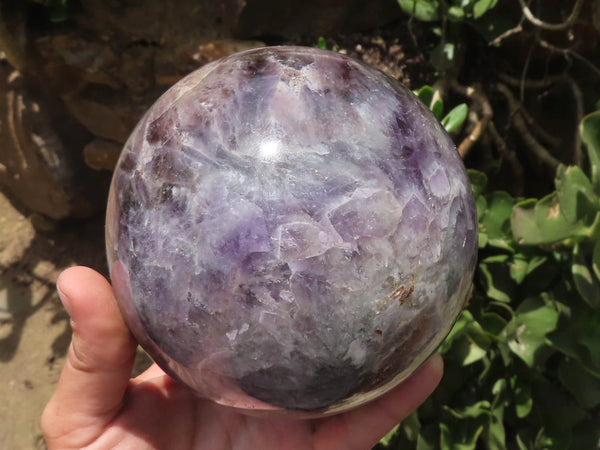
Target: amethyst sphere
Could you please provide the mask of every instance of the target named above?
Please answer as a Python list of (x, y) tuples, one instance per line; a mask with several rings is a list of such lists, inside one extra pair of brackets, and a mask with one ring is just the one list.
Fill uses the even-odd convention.
[(201, 395), (228, 406), (251, 410), (318, 416), (346, 410), (381, 395), (411, 374), (441, 343), (461, 309), (470, 285), (476, 257), (476, 218), (470, 185), (456, 147), (435, 118), (406, 87), (371, 67), (338, 53), (298, 47), (271, 47), (235, 54), (205, 66), (183, 79), (162, 96), (144, 116), (125, 145), (113, 178), (107, 214), (107, 248), (112, 281), (125, 321), (142, 346), (166, 372)]

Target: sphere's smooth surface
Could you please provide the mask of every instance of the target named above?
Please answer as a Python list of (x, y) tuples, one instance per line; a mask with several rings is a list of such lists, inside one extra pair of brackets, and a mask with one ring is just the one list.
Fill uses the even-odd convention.
[(295, 411), (318, 415), (342, 411), (381, 395), (412, 373), (440, 344), (460, 311), (469, 288), (476, 257), (476, 217), (470, 186), (455, 146), (434, 117), (409, 90), (377, 70), (342, 55), (309, 48), (273, 47), (232, 55), (192, 73), (164, 94), (141, 120), (125, 146), (113, 178), (107, 214), (107, 247), (112, 279), (126, 322), (140, 343), (164, 370), (202, 395), (226, 405), (257, 411)]

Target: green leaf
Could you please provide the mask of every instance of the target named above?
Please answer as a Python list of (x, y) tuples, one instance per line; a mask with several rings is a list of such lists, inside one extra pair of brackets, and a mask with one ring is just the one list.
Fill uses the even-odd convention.
[(440, 16), (438, 0), (397, 0), (402, 10), (419, 20), (428, 22), (438, 20)]
[(487, 208), (480, 221), (481, 226), (480, 231), (486, 234), (490, 245), (499, 248), (511, 251), (512, 238), (510, 221), (515, 201), (515, 199), (505, 192), (499, 191), (487, 196)]
[(401, 425), (396, 425), (393, 429), (388, 432), (380, 441), (379, 444), (385, 448), (389, 447), (392, 441), (396, 436), (398, 429)]
[(600, 279), (600, 240), (598, 240), (595, 244), (593, 250), (592, 263), (592, 267), (595, 275), (597, 279)]
[(492, 312), (483, 312), (481, 319), (481, 325), (486, 332), (496, 338), (500, 338), (502, 332), (508, 323), (506, 319), (500, 315), (496, 313)]
[(561, 212), (557, 194), (558, 193), (554, 192), (538, 201), (534, 199), (530, 199), (517, 203), (513, 209), (513, 213), (511, 219), (512, 230), (515, 237), (520, 244), (534, 245), (555, 243), (570, 238), (587, 236), (588, 227), (580, 223), (573, 223), (567, 220)]
[(566, 220), (572, 223), (582, 220), (587, 225), (591, 225), (598, 212), (600, 205), (597, 197), (594, 192), (593, 186), (588, 178), (579, 167), (573, 166), (566, 168), (562, 164), (557, 171), (556, 184), (558, 200), (561, 213), (565, 216)]
[[(508, 263), (509, 265), (511, 278), (519, 285), (523, 283), (528, 276), (547, 261), (547, 257), (542, 255), (533, 256), (522, 253), (516, 253)], [(547, 270), (543, 275), (547, 281), (549, 274)]]
[(581, 301), (571, 301), (571, 306), (570, 311), (565, 312), (559, 323), (556, 331), (548, 335), (549, 342), (554, 348), (570, 358), (578, 362), (592, 375), (600, 379), (600, 328), (598, 325), (600, 322), (600, 310), (594, 310)]
[(533, 367), (542, 363), (552, 352), (545, 335), (555, 330), (558, 322), (558, 312), (554, 309), (545, 305), (541, 299), (537, 298), (528, 298), (521, 303), (515, 312), (514, 324), (513, 325), (515, 332), (508, 344), (511, 351), (521, 358), (529, 367)]
[(525, 296), (533, 296), (537, 295), (541, 292), (545, 291), (560, 282), (564, 276), (565, 270), (565, 266), (560, 266), (556, 260), (550, 255), (541, 253), (540, 248), (528, 247), (539, 254), (535, 256), (530, 256), (529, 262), (527, 270), (527, 275), (523, 285), (526, 289), (524, 292)]
[(600, 379), (593, 376), (579, 363), (574, 360), (565, 360), (561, 361), (558, 373), (560, 379), (562, 383), (573, 395), (581, 406), (586, 409), (590, 409), (600, 405)]
[(512, 213), (513, 206), (516, 201), (508, 193), (501, 191), (496, 191), (487, 197), (488, 208), (482, 222), (488, 234), (493, 237), (505, 236), (510, 233), (510, 220)]
[(531, 396), (531, 390), (529, 386), (524, 383), (519, 379), (515, 375), (510, 381), (511, 390), (512, 390), (514, 404), (517, 417), (522, 418), (526, 417), (531, 412), (533, 405), (533, 400)]
[(412, 442), (416, 442), (418, 438), (421, 427), (417, 412), (414, 412), (405, 419), (401, 423), (402, 429), (408, 440)]
[(480, 0), (475, 3), (475, 4), (473, 8), (473, 16), (476, 20), (477, 19), (479, 18), (489, 10), (493, 8), (497, 3), (497, 0)]
[(578, 244), (574, 247), (573, 254), (573, 263), (571, 267), (573, 277), (577, 290), (585, 301), (593, 308), (598, 309), (600, 308), (600, 281), (597, 277), (595, 272), (592, 268), (590, 263), (587, 259), (582, 246)]
[(453, 409), (449, 407), (445, 407), (445, 410), (449, 412), (453, 416), (459, 419), (473, 418), (477, 418), (485, 414), (489, 414), (491, 404), (487, 400), (482, 400), (477, 402), (473, 404), (467, 405), (462, 408), (458, 409)]
[[(530, 383), (535, 411), (531, 411), (540, 418), (543, 425), (548, 432), (545, 433), (552, 437), (561, 436), (570, 437), (572, 428), (586, 416), (585, 410), (576, 405), (571, 395), (558, 383), (554, 382), (550, 382), (545, 377), (537, 375)], [(552, 433), (548, 433), (551, 429)]]
[(571, 438), (570, 433), (565, 435), (557, 435), (545, 427), (541, 427), (535, 435), (530, 438), (527, 447), (521, 447), (521, 443), (519, 448), (524, 448), (527, 450), (567, 450), (572, 447), (569, 446)]
[(439, 120), (441, 119), (443, 112), (444, 105), (442, 99), (437, 99), (431, 106), (431, 110), (436, 118)]
[(515, 255), (513, 259), (509, 264), (511, 277), (517, 284), (521, 284), (524, 280), (528, 273), (529, 266), (529, 262), (526, 258), (522, 258), (517, 255)]
[(456, 6), (452, 6), (448, 8), (447, 14), (449, 19), (456, 22), (462, 21), (464, 19), (465, 15), (463, 8)]
[(502, 421), (502, 408), (497, 408), (501, 415), (495, 414), (489, 402), (484, 400), (454, 409), (448, 406), (444, 406), (444, 410), (451, 416), (449, 422), (443, 422), (440, 426), (442, 433), (441, 448), (456, 449), (473, 449), (477, 448), (477, 441), (481, 437), (487, 448), (493, 450), (505, 450), (505, 433)]
[(434, 450), (439, 448), (440, 436), (440, 430), (438, 425), (434, 423), (422, 428), (421, 429), (418, 437), (416, 450)]
[[(476, 205), (478, 222), (481, 222), (487, 210), (488, 206), (487, 199), (482, 195), (480, 195), (476, 197)], [(479, 232), (484, 232), (484, 231), (480, 229)]]
[(455, 42), (446, 42), (442, 41), (434, 47), (430, 54), (430, 61), (436, 70), (440, 71), (444, 71), (453, 67), (455, 63)]
[(486, 189), (488, 181), (487, 175), (483, 172), (476, 170), (472, 169), (468, 169), (467, 172), (470, 182), (472, 186), (473, 192), (474, 197), (478, 197), (484, 193)]
[(494, 415), (490, 415), (490, 419), (486, 427), (484, 428), (483, 439), (486, 444), (487, 449), (492, 450), (506, 450), (506, 441), (504, 425), (501, 419)]
[(570, 434), (564, 434), (552, 433), (544, 428), (542, 428), (536, 437), (534, 445), (534, 449), (547, 450), (564, 450), (568, 449), (571, 438)]
[(489, 298), (506, 303), (510, 303), (515, 291), (516, 285), (510, 275), (510, 270), (508, 265), (509, 255), (497, 255), (499, 256), (486, 258), (479, 263), (478, 267), (478, 271), (484, 291)]
[(488, 334), (474, 318), (469, 310), (463, 310), (459, 316), (454, 326), (440, 347), (440, 351), (442, 354), (447, 352), (456, 340), (462, 337), (466, 337), (469, 342), (480, 348), (487, 348), (492, 343), (488, 335)]
[(323, 36), (318, 37), (317, 46), (320, 49), (325, 50), (327, 49), (327, 45), (326, 40)]
[(594, 190), (597, 195), (600, 195), (600, 110), (585, 116), (580, 125), (580, 132), (583, 141), (586, 145), (590, 162), (591, 170), (591, 179)]
[(482, 195), (478, 195), (475, 200), (478, 224), (478, 231), (480, 247), (482, 248), (486, 246), (488, 242), (487, 232), (481, 222), (482, 222), (488, 208), (488, 203), (486, 198)]
[(434, 96), (434, 92), (432, 87), (428, 85), (423, 85), (418, 91), (414, 91), (414, 92), (424, 105), (428, 108), (430, 108)]
[(478, 248), (482, 249), (483, 248), (487, 246), (489, 241), (487, 236), (488, 235), (482, 232), (479, 232), (478, 235)]
[(469, 326), (474, 320), (472, 314), (467, 310), (463, 310), (460, 314), (455, 323), (453, 327), (450, 331), (440, 348), (441, 353), (444, 353), (444, 349), (448, 349), (451, 344), (455, 338), (467, 332)]
[(409, 448), (414, 448), (419, 438), (421, 430), (421, 426), (417, 412), (414, 412), (404, 419), (400, 424), (396, 426), (382, 438), (374, 448), (374, 450), (386, 449)]
[(471, 339), (465, 336), (464, 336), (456, 340), (453, 345), (454, 355), (457, 359), (461, 367), (465, 367), (483, 359), (486, 355), (486, 349), (481, 347)]
[(455, 131), (461, 127), (465, 120), (467, 115), (468, 109), (467, 104), (463, 103), (454, 108), (443, 118), (441, 122), (444, 127), (448, 133)]
[(441, 450), (475, 450), (477, 441), (482, 432), (483, 432), (484, 426), (474, 421), (470, 421), (468, 422), (460, 422), (460, 426), (453, 426), (451, 427), (444, 423), (440, 423), (441, 437)]
[(528, 264), (527, 275), (529, 275), (548, 261), (548, 257), (544, 255), (538, 255), (530, 258)]
[(519, 450), (529, 450), (533, 448), (533, 443), (531, 442), (532, 440), (529, 435), (531, 434), (529, 429), (524, 429), (526, 430), (521, 430), (517, 433), (516, 438), (517, 445)]

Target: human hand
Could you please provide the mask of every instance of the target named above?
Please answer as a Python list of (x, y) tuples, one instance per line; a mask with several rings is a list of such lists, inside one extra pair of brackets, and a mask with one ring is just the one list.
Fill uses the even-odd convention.
[(137, 344), (123, 322), (110, 285), (101, 275), (86, 267), (73, 267), (62, 273), (57, 284), (61, 299), (71, 318), (73, 337), (57, 388), (45, 409), (41, 421), (44, 435), (49, 449), (113, 448), (140, 449), (311, 449), (370, 449), (394, 426), (415, 410), (434, 390), (442, 376), (442, 359), (436, 354), (407, 380), (381, 398), (346, 413), (322, 419), (260, 418), (248, 416), (196, 396), (168, 376), (155, 364), (135, 379), (130, 379)]

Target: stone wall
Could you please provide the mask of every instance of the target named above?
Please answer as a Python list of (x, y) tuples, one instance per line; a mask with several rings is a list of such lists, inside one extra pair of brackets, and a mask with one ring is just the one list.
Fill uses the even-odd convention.
[(361, 1), (318, 0), (281, 2), (269, 0), (82, 0), (69, 11), (67, 20), (56, 24), (48, 20), (48, 10), (38, 2), (10, 2), (0, 7), (0, 187), (30, 210), (55, 219), (90, 216), (103, 211), (110, 173), (131, 130), (149, 106), (169, 87), (188, 73), (208, 62), (234, 52), (265, 45), (265, 40), (275, 43), (302, 36), (314, 43), (319, 35), (368, 29), (383, 25), (398, 16), (399, 10), (394, 0)]

